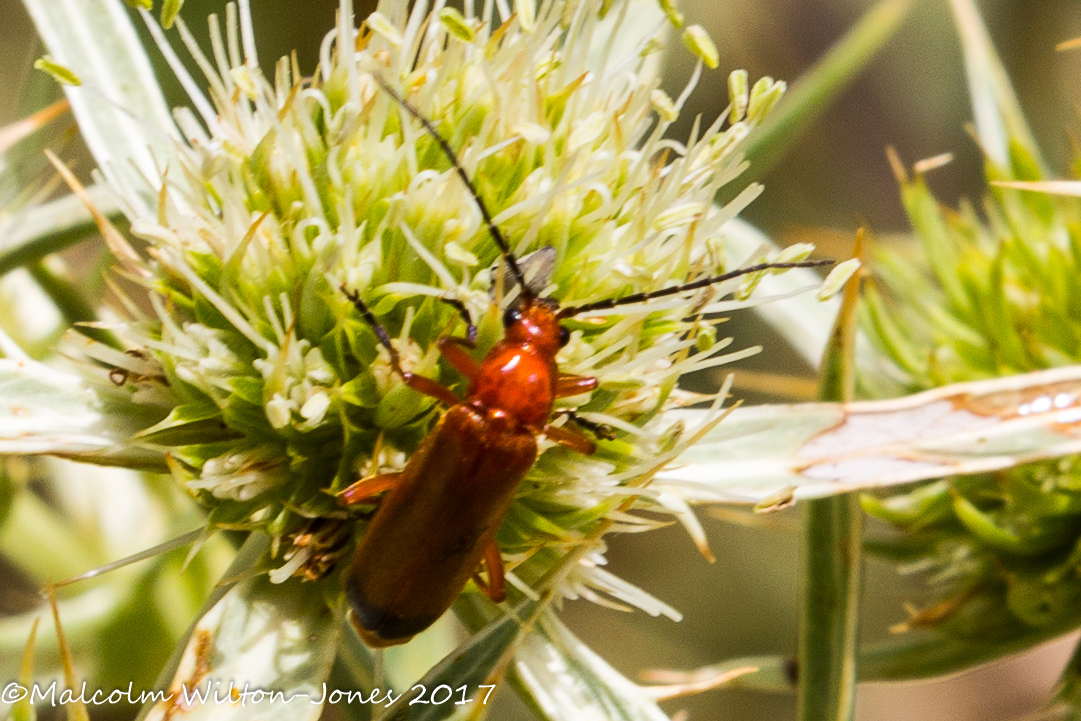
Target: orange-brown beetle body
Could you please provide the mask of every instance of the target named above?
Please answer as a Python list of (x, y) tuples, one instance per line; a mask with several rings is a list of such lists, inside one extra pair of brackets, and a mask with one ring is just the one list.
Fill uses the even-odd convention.
[(479, 566), (486, 550), (495, 543), (495, 535), (518, 485), (536, 458), (537, 446), (533, 433), (515, 427), (514, 422), (503, 413), (465, 403), (450, 408), (412, 457), (385, 498), (358, 547), (344, 583), (355, 626), (364, 641), (374, 648), (403, 642), (430, 625), (445, 612)]
[[(495, 536), (519, 485), (538, 455), (536, 437), (542, 433), (588, 454), (594, 447), (590, 440), (571, 431), (547, 426), (556, 397), (578, 394), (596, 387), (596, 379), (558, 375), (555, 357), (566, 335), (558, 323), (554, 302), (527, 298), (521, 307), (507, 314), (505, 336), (478, 366), (450, 337), (439, 342), (444, 355), (471, 381), (465, 401), (454, 403), (399, 473), (378, 475), (358, 482), (339, 495), (347, 505), (365, 502), (384, 489), (388, 491), (358, 547), (343, 583), (358, 633), (371, 646), (380, 647), (404, 642), (442, 616), (485, 558), (489, 579), (485, 589), (493, 600), (502, 601), (504, 591), (501, 559)], [(407, 384), (447, 402), (455, 401), (448, 390), (430, 380), (402, 372)], [(367, 316), (367, 309), (354, 293), (349, 296)]]

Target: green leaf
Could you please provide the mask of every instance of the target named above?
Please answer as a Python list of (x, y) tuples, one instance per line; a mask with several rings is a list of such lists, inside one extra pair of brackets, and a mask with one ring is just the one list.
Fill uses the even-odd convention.
[(453, 690), (464, 686), (472, 704), (459, 705), (455, 703), (409, 703), (421, 697), (416, 693), (408, 693), (392, 705), (385, 721), (437, 721), (447, 718), (465, 706), (474, 711), (492, 701), (486, 694), (502, 675), (519, 645), (522, 634), (528, 630), (534, 620), (548, 604), (526, 600), (518, 605), (513, 611), (488, 624), (426, 674), (416, 685), (424, 687), (424, 698), (430, 700), (435, 689), (443, 685)]
[(528, 696), (528, 701), (537, 714), (550, 721), (574, 721), (585, 718), (606, 719), (610, 721), (668, 721), (668, 717), (641, 687), (625, 678), (576, 637), (549, 611), (542, 616), (537, 631), (524, 639), (516, 656), (514, 669), (517, 683)]
[(902, 182), (901, 195), (906, 212), (937, 280), (942, 286), (951, 302), (964, 311), (970, 311), (969, 297), (958, 271), (958, 267), (964, 267), (960, 262), (958, 246), (954, 235), (937, 201), (931, 193), (922, 174), (909, 182)]
[(945, 480), (918, 486), (908, 493), (883, 497), (865, 495), (861, 497), (861, 504), (865, 513), (900, 527), (909, 527), (918, 522), (925, 523), (929, 520), (939, 520), (950, 516), (953, 502), (948, 483)]
[[(190, 630), (185, 646), (174, 654), (157, 685), (173, 698), (144, 706), (140, 719), (256, 719), (274, 721), (315, 721), (321, 712), (324, 687), (338, 645), (343, 609), (328, 607), (326, 599), (336, 595), (328, 592), (329, 580), (312, 584), (295, 578), (281, 584), (271, 584), (264, 572), (256, 574), (211, 597), (203, 614)], [(227, 574), (227, 579), (255, 571), (268, 546), (268, 539), (260, 534), (252, 534)], [(236, 696), (237, 703), (217, 703), (214, 694), (221, 698), (260, 690), (264, 695)], [(195, 692), (211, 694), (204, 699), (195, 699)], [(186, 698), (193, 702), (177, 706)]]
[(870, 334), (872, 342), (880, 349), (881, 355), (892, 360), (907, 374), (914, 375), (921, 372), (926, 364), (926, 359), (921, 356), (921, 350), (917, 344), (913, 342), (902, 323), (891, 311), (875, 284), (869, 283), (863, 289), (863, 302), (861, 310), (865, 323), (864, 327), (874, 329)]
[(950, 0), (962, 46), (977, 135), (981, 146), (993, 162), (1004, 170), (1013, 168), (1011, 146), (1016, 144), (1035, 162), (1042, 174), (1046, 174), (1046, 166), (1010, 81), (992, 43), (974, 0)]
[[(821, 497), (861, 489), (1009, 468), (1036, 460), (1075, 454), (1081, 451), (1077, 425), (1081, 424), (1081, 366), (1068, 367), (984, 381), (951, 385), (893, 400), (837, 404), (797, 404), (737, 408), (678, 458), (679, 467), (659, 472), (657, 481), (693, 482), (711, 490), (702, 499), (755, 503), (794, 486), (796, 499)], [(708, 410), (685, 410), (666, 413), (665, 418), (692, 428), (708, 420)]]
[(108, 181), (144, 195), (145, 207), (138, 209), (143, 214), (153, 213), (154, 195), (143, 178), (159, 179), (158, 166), (172, 155), (169, 138), (178, 135), (140, 40), (122, 3), (117, 0), (52, 0), (48, 2), (25, 0), (24, 5), (54, 62), (78, 72), (83, 85), (75, 87), (66, 85), (65, 91), (85, 141)]
[(178, 406), (171, 411), (168, 417), (159, 423), (136, 434), (135, 437), (144, 442), (172, 446), (217, 442), (235, 438), (243, 437), (243, 434), (232, 430), (223, 422), (221, 409), (211, 401), (202, 401)]

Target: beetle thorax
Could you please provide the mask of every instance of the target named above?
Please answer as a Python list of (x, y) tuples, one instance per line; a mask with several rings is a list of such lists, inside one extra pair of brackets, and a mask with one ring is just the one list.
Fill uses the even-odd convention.
[(559, 339), (560, 329), (552, 309), (546, 304), (537, 303), (526, 306), (505, 329), (505, 336), (486, 356), (468, 392), (469, 400), (487, 408), (501, 410), (527, 428), (538, 431), (548, 422), (553, 407), (555, 381), (558, 374), (555, 358), (560, 346)]

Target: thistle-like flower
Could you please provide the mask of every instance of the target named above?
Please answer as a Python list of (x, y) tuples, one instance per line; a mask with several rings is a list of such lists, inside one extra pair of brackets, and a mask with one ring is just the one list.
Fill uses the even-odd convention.
[[(334, 496), (360, 478), (400, 471), (445, 410), (406, 384), (377, 328), (385, 329), (404, 369), (463, 393), (466, 381), (439, 354), (437, 340), (464, 331), (463, 314), (477, 323), (477, 358), (502, 337), (502, 313), (516, 291), (476, 200), (433, 136), (382, 83), (430, 121), (449, 146), (528, 277), (565, 306), (646, 293), (765, 260), (798, 261), (810, 250), (805, 245), (777, 257), (729, 258), (724, 225), (761, 191), (752, 185), (722, 208), (712, 198), (742, 170), (739, 144), (779, 98), (785, 85), (764, 78), (749, 89), (745, 73), (733, 73), (731, 110), (681, 144), (665, 137), (687, 94), (673, 100), (647, 69), (666, 20), (649, 32), (627, 31), (637, 10), (632, 2), (516, 2), (514, 15), (490, 16), (388, 0), (356, 30), (348, 1), (311, 77), (284, 58), (270, 81), (258, 68), (244, 4), (238, 25), (231, 9), (225, 36), (211, 19), (212, 59), (204, 56), (179, 17), (178, 32), (207, 79), (209, 98), (186, 79), (195, 110), (176, 113), (184, 138), (163, 162), (153, 215), (142, 214), (130, 195), (131, 234), (146, 244), (139, 250), (112, 232), (111, 247), (127, 274), (146, 288), (151, 310), (116, 287), (125, 351), (90, 341), (81, 351), (107, 370), (89, 371), (99, 391), (120, 414), (139, 407), (148, 420), (133, 442), (163, 454), (176, 482), (208, 509), (208, 528), (267, 534), (271, 541), (266, 567), (274, 585), (326, 579), (326, 604), (341, 613), (335, 570), (368, 526), (368, 516), (351, 514)], [(597, 378), (597, 389), (560, 400), (559, 409), (613, 431), (590, 456), (545, 440), (497, 533), (512, 598), (582, 598), (679, 617), (677, 611), (603, 570), (604, 534), (653, 528), (659, 521), (633, 512), (649, 510), (680, 520), (707, 554), (702, 531), (678, 490), (649, 484), (654, 474), (694, 441), (697, 431), (663, 423), (663, 410), (704, 399), (677, 388), (680, 375), (745, 357), (756, 349), (728, 352), (702, 317), (739, 307), (758, 279), (754, 275), (652, 302), (586, 313), (563, 322), (570, 334), (557, 359), (560, 373)], [(691, 85), (716, 54), (703, 32), (691, 29), (683, 41), (702, 58)], [(367, 319), (340, 288), (355, 292), (372, 314)], [(719, 406), (725, 391), (706, 398)]]
[[(210, 84), (212, 107), (198, 102), (206, 128), (181, 113), (186, 140), (166, 170), (156, 216), (133, 218), (132, 234), (147, 242), (146, 261), (129, 254), (128, 269), (148, 287), (154, 314), (131, 319), (125, 334), (136, 346), (122, 363), (100, 345), (85, 352), (125, 372), (114, 393), (168, 410), (168, 416), (140, 434), (142, 440), (166, 447), (174, 477), (209, 509), (211, 525), (267, 532), (282, 552), (316, 520), (344, 519), (333, 494), (363, 476), (400, 468), (442, 412), (433, 401), (405, 386), (370, 326), (338, 288), (357, 288), (392, 339), (407, 370), (461, 390), (463, 379), (439, 359), (434, 341), (461, 328), (458, 302), (479, 325), (479, 353), (500, 338), (501, 297), (514, 291), (496, 274), (498, 252), (473, 198), (432, 137), (378, 83), (385, 77), (443, 134), (525, 267), (533, 250), (553, 248), (555, 260), (542, 284), (565, 305), (649, 291), (725, 269), (723, 224), (758, 192), (753, 186), (725, 209), (710, 205), (717, 189), (739, 172), (738, 143), (754, 122), (736, 119), (722, 130), (723, 117), (683, 145), (663, 138), (679, 107), (640, 72), (653, 45), (647, 37), (626, 56), (592, 60), (602, 5), (542, 3), (534, 15), (522, 10), (499, 26), (446, 8), (430, 17), (420, 5), (408, 15), (404, 3), (387, 3), (356, 32), (347, 24), (327, 38), (319, 70), (309, 79), (282, 60), (273, 85), (236, 52), (236, 36), (214, 40), (216, 66), (189, 43)], [(568, 320), (572, 332), (558, 359), (561, 372), (598, 378), (600, 387), (560, 406), (620, 432), (590, 457), (546, 444), (500, 533), (504, 551), (522, 588), (538, 583), (576, 547), (597, 548), (599, 529), (646, 523), (625, 514), (630, 507), (664, 509), (661, 492), (646, 487), (652, 471), (680, 453), (690, 434), (653, 423), (660, 410), (691, 399), (675, 388), (679, 375), (732, 360), (694, 318), (733, 305), (712, 300), (735, 287)], [(562, 589), (613, 588), (606, 573), (575, 558)], [(779, 86), (766, 82), (751, 96), (748, 117), (760, 118)], [(273, 575), (278, 580), (301, 573), (316, 551), (306, 546)], [(625, 21), (627, 4), (608, 11)]]

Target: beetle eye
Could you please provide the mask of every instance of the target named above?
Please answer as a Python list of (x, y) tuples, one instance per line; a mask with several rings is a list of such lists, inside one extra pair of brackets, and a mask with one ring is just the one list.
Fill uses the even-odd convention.
[(560, 326), (559, 329), (559, 344), (561, 348), (565, 346), (569, 341), (570, 339), (570, 332), (567, 328)]
[(512, 325), (518, 322), (521, 318), (521, 314), (520, 309), (516, 306), (511, 306), (506, 309), (503, 315), (503, 322), (504, 328), (508, 328)]

